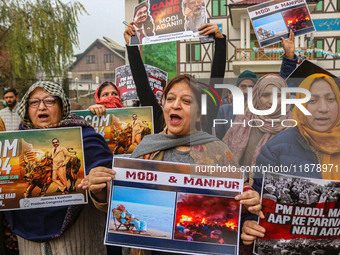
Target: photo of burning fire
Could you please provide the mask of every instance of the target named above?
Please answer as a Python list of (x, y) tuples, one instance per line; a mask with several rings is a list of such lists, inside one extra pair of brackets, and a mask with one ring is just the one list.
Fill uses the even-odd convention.
[(289, 10), (282, 13), (283, 17), (288, 28), (289, 29), (293, 29), (291, 30), (295, 31), (311, 27), (313, 26), (313, 24), (311, 20), (309, 12), (306, 6), (298, 8)]
[(237, 245), (239, 216), (240, 206), (233, 198), (213, 196), (195, 194), (185, 193), (178, 193), (177, 202), (174, 239), (186, 241), (203, 242), (233, 245)]

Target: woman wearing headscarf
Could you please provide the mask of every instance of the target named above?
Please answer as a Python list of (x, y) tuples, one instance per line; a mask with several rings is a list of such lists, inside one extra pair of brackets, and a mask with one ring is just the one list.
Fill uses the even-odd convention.
[[(268, 143), (264, 145), (256, 161), (256, 165), (261, 166), (308, 166), (321, 164), (328, 167), (327, 171), (296, 171), (288, 172), (287, 174), (304, 177), (336, 180), (340, 180), (340, 172), (335, 169), (340, 163), (340, 93), (339, 88), (334, 79), (325, 74), (317, 73), (306, 78), (299, 87), (310, 91), (311, 95), (311, 99), (306, 103), (302, 104), (311, 114), (306, 116), (296, 105), (293, 110), (293, 119), (297, 122), (297, 126), (286, 130), (273, 137)], [(250, 244), (258, 237), (264, 237), (265, 229), (257, 224), (255, 220), (249, 220), (244, 223), (241, 237), (244, 244)], [(255, 178), (253, 187), (260, 193), (262, 185), (262, 178)], [(296, 98), (300, 99), (306, 96), (302, 93), (297, 93)]]
[[(260, 78), (255, 85), (253, 89), (252, 96), (253, 107), (257, 110), (265, 111), (275, 107), (274, 111), (268, 115), (260, 115), (254, 114), (247, 108), (244, 115), (237, 115), (233, 123), (235, 123), (227, 132), (223, 139), (235, 156), (240, 166), (251, 166), (255, 165), (255, 161), (263, 145), (267, 143), (273, 136), (287, 128), (280, 123), (290, 117), (288, 106), (286, 115), (281, 115), (281, 89), (287, 86), (285, 80), (278, 75), (274, 74), (267, 74)], [(273, 97), (277, 96), (277, 106), (273, 104)], [(277, 88), (277, 94), (273, 93), (274, 88)], [(252, 179), (250, 179), (250, 184), (252, 184)], [(252, 174), (250, 174), (250, 178), (252, 178)]]
[[(91, 202), (85, 206), (81, 205), (55, 207), (13, 211), (7, 211), (5, 214), (10, 224), (13, 231), (18, 237), (20, 254), (106, 254), (106, 249), (103, 243), (103, 238), (105, 223), (105, 215), (97, 210)], [(18, 113), (22, 121), (19, 126), (19, 130), (23, 130), (80, 126), (82, 129), (86, 174), (96, 172), (105, 167), (110, 167), (112, 163), (112, 155), (103, 137), (95, 132), (91, 126), (83, 119), (75, 115), (70, 113), (70, 106), (69, 101), (62, 88), (58, 84), (51, 82), (37, 82), (31, 86), (22, 99), (20, 103)], [(115, 173), (111, 170), (112, 175)]]
[[(214, 136), (200, 130), (200, 120), (201, 116), (200, 105), (200, 91), (197, 87), (196, 80), (188, 75), (176, 75), (168, 84), (164, 90), (162, 99), (164, 122), (166, 123), (166, 127), (163, 133), (145, 136), (142, 141), (133, 152), (132, 157), (153, 160), (160, 160), (172, 162), (188, 163), (202, 165), (221, 165), (219, 166), (237, 165), (234, 158), (227, 145)], [(113, 175), (104, 170), (100, 175), (89, 175), (87, 179), (80, 185), (84, 188), (88, 188), (92, 194), (92, 197), (96, 206), (103, 211), (107, 210), (107, 194), (105, 177), (113, 177)], [(261, 215), (261, 208), (259, 205), (259, 195), (255, 191), (248, 187), (244, 193), (236, 197), (249, 211)], [(152, 254), (165, 254), (163, 253), (152, 252)], [(150, 254), (145, 251), (141, 254)]]
[(108, 108), (123, 108), (124, 106), (122, 102), (120, 93), (118, 88), (114, 83), (109, 81), (105, 81), (98, 87), (95, 94), (95, 98), (96, 104), (89, 107), (89, 110), (94, 114), (101, 116), (105, 113), (107, 107)]

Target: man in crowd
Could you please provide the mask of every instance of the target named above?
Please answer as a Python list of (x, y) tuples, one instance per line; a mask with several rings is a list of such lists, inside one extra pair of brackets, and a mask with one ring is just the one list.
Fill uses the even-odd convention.
[(145, 37), (154, 35), (154, 25), (150, 16), (149, 17), (148, 8), (148, 3), (146, 2), (142, 2), (142, 3), (137, 6), (136, 5), (133, 21), (134, 22), (135, 34), (136, 35), (132, 36), (131, 37), (130, 45), (140, 44), (142, 43), (142, 39)]
[(204, 0), (184, 0), (183, 2), (183, 6), (184, 14), (186, 18), (185, 27), (186, 30), (190, 30), (194, 32), (197, 32), (200, 27), (206, 23), (206, 11)]
[(20, 118), (17, 112), (19, 106), (18, 102), (19, 98), (18, 97), (18, 92), (13, 88), (11, 88), (4, 91), (4, 99), (6, 103), (7, 107), (1, 110), (0, 111), (0, 116), (4, 122), (6, 127), (6, 131), (12, 131), (16, 129), (19, 125), (20, 121)]
[(66, 165), (72, 156), (70, 154), (65, 147), (59, 146), (59, 140), (55, 137), (52, 141), (52, 143), (54, 148), (52, 150), (53, 168), (52, 181), (57, 185), (59, 189), (63, 194), (67, 194), (68, 192), (66, 174)]

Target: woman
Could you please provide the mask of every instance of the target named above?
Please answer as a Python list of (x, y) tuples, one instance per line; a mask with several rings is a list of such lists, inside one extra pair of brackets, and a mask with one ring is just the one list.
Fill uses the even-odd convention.
[[(199, 90), (195, 86), (195, 79), (187, 75), (178, 75), (171, 80), (165, 88), (162, 99), (162, 103), (164, 111), (164, 121), (166, 124), (166, 128), (162, 134), (157, 134), (145, 136), (141, 143), (133, 152), (132, 157), (154, 160), (161, 160), (175, 162), (211, 165), (237, 165), (232, 154), (226, 145), (217, 138), (199, 130), (201, 116), (199, 107), (201, 98)], [(91, 174), (87, 177), (87, 181), (82, 182), (81, 187), (89, 189), (96, 205), (100, 209), (107, 210), (107, 201), (106, 178), (113, 178), (113, 175), (107, 170), (101, 169), (104, 171)], [(251, 212), (262, 216), (259, 204), (259, 195), (254, 191), (250, 189), (235, 198)]]
[[(18, 236), (20, 254), (106, 254), (106, 249), (103, 243), (103, 237), (105, 225), (105, 215), (97, 210), (91, 202), (88, 205), (66, 206), (47, 208), (12, 211), (4, 212), (14, 232)], [(22, 121), (19, 126), (19, 130), (81, 126), (83, 138), (86, 174), (97, 171), (104, 167), (109, 167), (112, 163), (112, 155), (104, 139), (98, 134), (93, 129), (86, 121), (79, 117), (70, 113), (70, 104), (62, 88), (58, 84), (51, 82), (37, 82), (31, 86), (22, 99), (20, 103), (18, 113)], [(112, 169), (110, 174), (115, 175)]]
[[(237, 115), (233, 123), (241, 123), (245, 122), (244, 126), (239, 124), (233, 125), (228, 131), (223, 139), (237, 159), (240, 166), (251, 166), (255, 165), (255, 161), (263, 145), (267, 143), (274, 135), (286, 129), (287, 128), (280, 123), (289, 117), (289, 107), (287, 107), (287, 115), (281, 115), (281, 89), (287, 86), (286, 82), (279, 75), (273, 74), (267, 74), (260, 78), (256, 83), (253, 89), (252, 101), (255, 109), (264, 111), (275, 107), (275, 110), (270, 115), (258, 115), (254, 114), (247, 108), (244, 115)], [(273, 96), (276, 97), (273, 93), (275, 87), (277, 90), (277, 107), (273, 106)], [(250, 179), (249, 183), (251, 186), (253, 174), (248, 171)]]
[[(132, 21), (124, 32), (124, 36), (126, 43), (128, 56), (132, 74), (136, 85), (136, 89), (140, 102), (142, 106), (152, 106), (155, 125), (154, 128), (156, 134), (164, 130), (163, 110), (158, 101), (154, 95), (149, 83), (148, 77), (138, 48), (137, 46), (129, 46), (130, 37), (135, 35), (135, 29)], [(219, 84), (223, 83), (223, 78), (225, 73), (226, 61), (226, 37), (221, 32), (217, 25), (212, 23), (208, 23), (199, 28), (200, 34), (206, 36), (212, 34), (215, 40), (215, 54), (212, 62), (210, 78), (211, 80), (211, 84)], [(202, 122), (202, 129), (211, 134), (213, 119), (217, 114), (218, 108), (210, 97), (207, 97), (208, 102), (207, 103), (209, 115), (207, 120)], [(220, 95), (223, 89), (215, 89)]]
[[(294, 107), (293, 112), (293, 118), (297, 123), (296, 127), (284, 131), (277, 135), (266, 144), (263, 147), (256, 161), (256, 165), (269, 166), (304, 166), (321, 164), (330, 166), (331, 164), (336, 165), (340, 165), (340, 92), (338, 87), (333, 78), (325, 74), (317, 73), (306, 78), (299, 87), (311, 91), (311, 99), (302, 105), (312, 114), (307, 116), (302, 113), (299, 108)], [(244, 224), (241, 237), (244, 244), (250, 244), (258, 237), (264, 237), (265, 229), (252, 220), (247, 220)], [(295, 171), (287, 174), (305, 177), (340, 180), (340, 173), (334, 169), (328, 168), (327, 172), (319, 171)], [(259, 193), (262, 185), (262, 179), (256, 178), (253, 186)], [(301, 93), (297, 93), (297, 98), (300, 99), (306, 96)]]
[(124, 107), (121, 99), (121, 96), (117, 87), (114, 83), (109, 81), (105, 81), (98, 87), (95, 94), (95, 98), (96, 104), (89, 107), (89, 110), (94, 114), (101, 116), (105, 113), (106, 108), (122, 108)]

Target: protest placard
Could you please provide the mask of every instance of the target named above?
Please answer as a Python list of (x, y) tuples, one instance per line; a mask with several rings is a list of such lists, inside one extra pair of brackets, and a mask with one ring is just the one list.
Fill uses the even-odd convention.
[(220, 176), (209, 175), (207, 168), (211, 169), (217, 166), (202, 166), (149, 160), (114, 158), (113, 168), (117, 173), (113, 182), (111, 189), (105, 238), (105, 244), (144, 249), (167, 251), (179, 253), (202, 254), (238, 254), (241, 206), (234, 198), (243, 191), (243, 173), (234, 167), (223, 167), (224, 171)]
[(270, 1), (253, 6), (247, 8), (248, 13), (254, 29), (255, 34), (260, 45), (261, 48), (281, 41), (280, 37), (289, 38), (289, 30), (293, 30), (295, 37), (300, 36), (315, 31), (315, 28), (305, 0), (293, 0), (289, 1), (275, 0)]
[[(81, 127), (73, 127), (71, 128), (45, 129), (10, 132), (0, 132), (1, 157), (0, 184), (0, 210), (6, 210), (27, 209), (48, 207), (81, 204), (87, 203), (87, 197), (84, 190), (77, 188), (77, 186), (84, 177), (84, 160)], [(64, 187), (63, 179), (66, 181), (68, 194), (61, 194)], [(54, 171), (58, 171), (62, 176), (58, 176), (55, 181), (53, 175)]]
[[(339, 254), (340, 250), (340, 182), (331, 180), (319, 179), (305, 178), (287, 175), (269, 173), (265, 173), (262, 191), (262, 209), (266, 218), (262, 220), (258, 223), (266, 229), (265, 237), (257, 240), (255, 246), (255, 252), (258, 254), (280, 254), (284, 250), (289, 254)], [(318, 251), (318, 253), (312, 252)]]
[[(139, 99), (137, 94), (136, 89), (135, 83), (132, 75), (131, 70), (129, 65), (125, 65), (116, 68), (115, 73), (115, 80), (121, 94), (122, 101), (125, 106), (138, 106), (139, 102), (138, 101)], [(168, 73), (156, 67), (149, 65), (144, 65), (145, 69), (147, 73), (150, 85), (158, 101), (160, 101), (163, 90), (167, 83)]]
[(144, 107), (116, 108), (111, 109), (107, 109), (104, 115), (100, 117), (96, 115), (92, 114), (92, 112), (88, 110), (72, 111), (72, 112), (82, 117), (92, 125), (96, 132), (103, 136), (113, 154), (131, 154), (134, 149), (140, 142), (145, 135), (152, 134), (154, 133), (153, 128), (154, 127), (153, 120), (153, 114), (151, 105)]
[(198, 28), (207, 23), (206, 6), (205, 0), (148, 0), (137, 5), (134, 10), (133, 19), (135, 31), (135, 35), (130, 37), (130, 45), (149, 44), (165, 42), (192, 38), (200, 36), (198, 30)]

